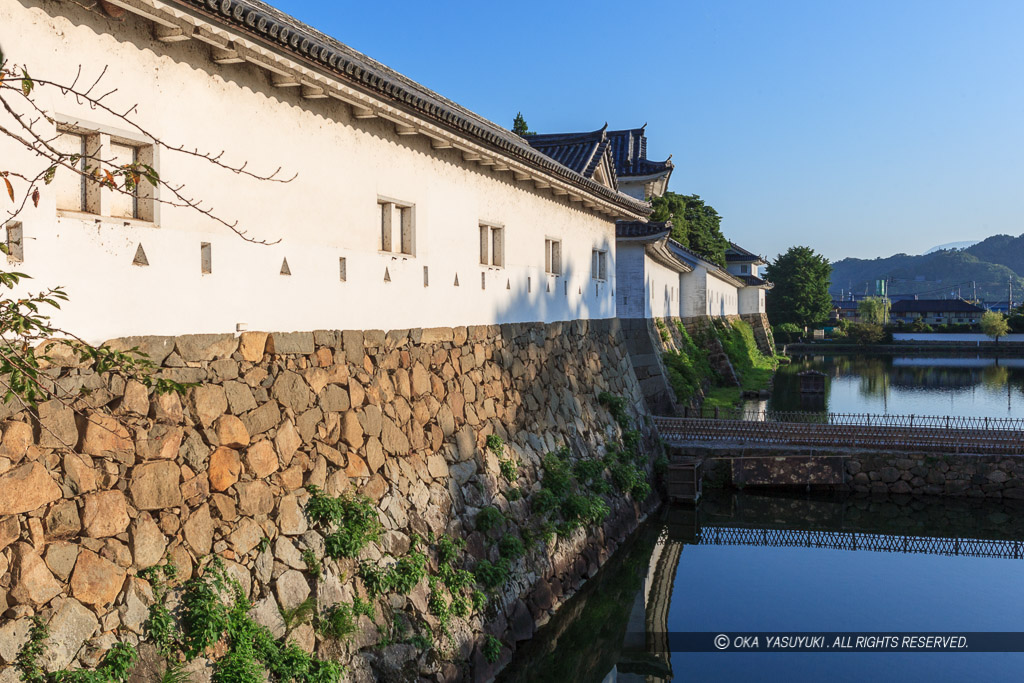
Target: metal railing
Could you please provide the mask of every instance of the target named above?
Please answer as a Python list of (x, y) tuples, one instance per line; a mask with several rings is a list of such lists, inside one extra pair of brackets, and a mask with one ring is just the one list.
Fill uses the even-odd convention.
[(996, 540), (880, 534), (855, 532), (798, 530), (703, 526), (697, 534), (695, 545), (735, 545), (781, 547), (800, 547), (901, 553), (1012, 559), (1024, 559), (1024, 542), (1016, 540)]
[(953, 416), (879, 414), (863, 413), (836, 413), (789, 411), (774, 411), (738, 408), (734, 409), (710, 409), (696, 410), (685, 408), (682, 417), (709, 419), (738, 420), (761, 422), (778, 422), (886, 427), (914, 427), (950, 429), (968, 429), (1003, 430), (1024, 432), (1024, 418), (1000, 418)]
[(768, 447), (794, 446), (829, 449), (846, 448), (953, 454), (1024, 455), (1024, 420), (1012, 419), (852, 414), (780, 413), (748, 413), (740, 415), (720, 413), (718, 418), (692, 417), (675, 418), (655, 417), (655, 422), (663, 439), (677, 445), (706, 442)]

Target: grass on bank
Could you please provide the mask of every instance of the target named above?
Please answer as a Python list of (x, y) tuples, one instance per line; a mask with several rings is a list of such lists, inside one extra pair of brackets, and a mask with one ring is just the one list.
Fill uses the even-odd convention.
[[(682, 340), (678, 350), (665, 353), (663, 357), (670, 384), (679, 403), (688, 403), (707, 380), (710, 384), (703, 401), (704, 409), (729, 409), (741, 403), (743, 391), (759, 391), (768, 387), (780, 362), (779, 358), (766, 355), (758, 349), (751, 326), (744, 321), (723, 322), (717, 320), (704, 327), (692, 339), (680, 321), (676, 321)], [(708, 350), (713, 337), (717, 338), (730, 361), (740, 382), (740, 386), (726, 385), (719, 373), (710, 366)]]

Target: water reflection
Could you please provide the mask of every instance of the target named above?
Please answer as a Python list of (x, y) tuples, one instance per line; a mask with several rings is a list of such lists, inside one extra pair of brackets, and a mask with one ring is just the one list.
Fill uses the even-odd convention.
[[(843, 630), (1016, 631), (1023, 600), (1017, 581), (1024, 557), (1024, 504), (1018, 501), (955, 500), (930, 501), (908, 497), (800, 497), (710, 491), (697, 508), (670, 508), (662, 518), (648, 524), (634, 541), (517, 654), (503, 681), (669, 681), (675, 676), (687, 680), (764, 680), (783, 675), (790, 680), (862, 680), (868, 677), (926, 679), (978, 665), (980, 655), (907, 655), (666, 653), (667, 631)], [(991, 675), (1019, 670), (1024, 655), (1014, 654), (983, 663)]]
[[(769, 409), (782, 411), (805, 410), (841, 413), (882, 413), (928, 415), (956, 415), (986, 417), (1024, 417), (1024, 359), (969, 357), (904, 357), (859, 355), (795, 356), (791, 365), (781, 367), (776, 376)], [(797, 373), (808, 369), (818, 370), (827, 374), (825, 400), (800, 394)]]

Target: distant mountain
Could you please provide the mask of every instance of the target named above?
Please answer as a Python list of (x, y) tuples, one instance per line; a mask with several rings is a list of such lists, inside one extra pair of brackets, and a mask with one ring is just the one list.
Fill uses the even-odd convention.
[(925, 298), (943, 298), (960, 295), (967, 299), (974, 295), (974, 282), (977, 287), (977, 296), (984, 301), (1006, 301), (1008, 294), (1008, 285), (1012, 281), (1016, 300), (1024, 302), (1024, 235), (1017, 237), (997, 235), (961, 250), (953, 248), (920, 255), (897, 254), (886, 258), (868, 259), (847, 258), (833, 264), (831, 292), (838, 295), (842, 291), (858, 294), (874, 293), (874, 281), (881, 279), (889, 279), (889, 296), (915, 294)]
[(978, 244), (978, 240), (967, 241), (953, 242), (933, 247), (922, 253), (925, 255), (938, 251), (954, 249), (961, 250), (972, 246)]
[(981, 260), (1006, 266), (1018, 274), (1024, 276), (1024, 235), (1013, 237), (1009, 235), (994, 235), (964, 250)]

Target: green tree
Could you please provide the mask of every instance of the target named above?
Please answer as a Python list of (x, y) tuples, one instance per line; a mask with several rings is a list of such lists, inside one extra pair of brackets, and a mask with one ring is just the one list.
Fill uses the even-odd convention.
[(765, 277), (775, 285), (768, 293), (766, 303), (768, 316), (774, 324), (793, 323), (802, 327), (815, 325), (828, 319), (832, 308), (832, 301), (828, 290), (832, 266), (825, 257), (816, 253), (808, 246), (794, 246), (784, 254), (780, 255), (766, 268)]
[(883, 325), (887, 324), (889, 320), (890, 304), (889, 300), (884, 297), (868, 297), (858, 302), (858, 316), (861, 322)]
[(532, 131), (530, 131), (527, 123), (521, 112), (517, 112), (513, 123), (512, 132), (521, 136), (528, 136), (536, 134)]
[(993, 339), (998, 343), (999, 338), (1009, 333), (1009, 327), (1006, 318), (1003, 314), (992, 311), (986, 311), (982, 316), (980, 320), (980, 327), (982, 332), (987, 336)]
[(673, 224), (671, 238), (710, 261), (724, 267), (725, 263), (725, 252), (729, 245), (728, 241), (721, 232), (721, 215), (697, 195), (682, 195), (667, 191), (663, 196), (654, 198), (652, 202), (654, 210), (651, 217), (651, 221), (662, 221), (671, 220)]

